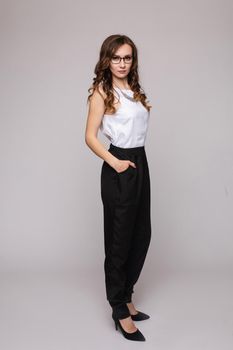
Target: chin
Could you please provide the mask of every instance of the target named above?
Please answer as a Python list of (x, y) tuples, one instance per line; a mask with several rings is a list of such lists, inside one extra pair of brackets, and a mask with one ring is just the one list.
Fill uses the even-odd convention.
[(120, 78), (124, 78), (129, 74), (127, 73), (123, 74), (117, 74), (117, 77)]

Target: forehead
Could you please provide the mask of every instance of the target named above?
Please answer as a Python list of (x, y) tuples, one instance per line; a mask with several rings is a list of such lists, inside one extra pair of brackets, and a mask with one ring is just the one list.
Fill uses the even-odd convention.
[(131, 46), (127, 44), (125, 44), (121, 45), (115, 52), (115, 55), (131, 55), (132, 53), (132, 48)]

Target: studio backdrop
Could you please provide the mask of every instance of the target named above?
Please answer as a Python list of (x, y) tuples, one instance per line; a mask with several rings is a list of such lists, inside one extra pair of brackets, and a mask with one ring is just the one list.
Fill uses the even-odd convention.
[[(36, 270), (65, 270), (88, 271), (103, 275), (103, 213), (100, 192), (100, 173), (103, 160), (97, 157), (87, 146), (84, 139), (87, 110), (88, 89), (91, 85), (101, 43), (109, 35), (119, 33), (128, 35), (136, 44), (139, 54), (139, 72), (142, 86), (147, 94), (152, 106), (146, 145), (151, 181), (151, 201), (152, 239), (145, 266), (145, 278), (151, 278), (151, 272), (178, 271), (205, 271), (232, 272), (233, 264), (232, 248), (233, 244), (233, 136), (232, 99), (232, 3), (228, 1), (170, 1), (118, 2), (110, 10), (108, 1), (93, 2), (77, 1), (19, 1), (2, 1), (0, 27), (1, 51), (0, 176), (0, 272)], [(109, 142), (100, 132), (100, 139), (107, 149)]]

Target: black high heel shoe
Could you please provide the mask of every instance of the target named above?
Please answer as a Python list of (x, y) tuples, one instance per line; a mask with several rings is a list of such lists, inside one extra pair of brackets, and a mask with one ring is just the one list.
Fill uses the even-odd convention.
[(146, 340), (142, 333), (141, 333), (138, 328), (135, 332), (131, 333), (126, 332), (123, 328), (119, 320), (120, 319), (113, 319), (115, 323), (115, 327), (117, 331), (118, 327), (119, 327), (124, 337), (129, 340), (138, 341), (144, 341)]
[(137, 314), (133, 315), (131, 315), (132, 320), (134, 321), (138, 321), (145, 320), (150, 318), (150, 316), (144, 313), (137, 310), (138, 312)]

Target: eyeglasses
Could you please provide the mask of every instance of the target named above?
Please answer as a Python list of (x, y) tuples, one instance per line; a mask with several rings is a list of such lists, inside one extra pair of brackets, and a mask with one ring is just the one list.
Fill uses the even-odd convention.
[(128, 64), (131, 63), (132, 59), (132, 56), (129, 55), (122, 57), (116, 55), (111, 58), (111, 63), (116, 64), (120, 63), (123, 58), (124, 63)]

